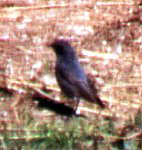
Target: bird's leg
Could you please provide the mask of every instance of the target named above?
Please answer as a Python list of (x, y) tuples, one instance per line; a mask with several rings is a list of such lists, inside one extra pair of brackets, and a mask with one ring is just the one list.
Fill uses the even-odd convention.
[(79, 97), (75, 97), (74, 99), (76, 103), (75, 110), (75, 111), (77, 114), (81, 112), (77, 112), (78, 106), (79, 106), (80, 98)]

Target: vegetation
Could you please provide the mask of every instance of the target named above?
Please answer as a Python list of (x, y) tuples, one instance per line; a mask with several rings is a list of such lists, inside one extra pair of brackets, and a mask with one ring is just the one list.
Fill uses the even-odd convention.
[[(141, 122), (142, 118), (141, 101), (141, 81), (142, 83), (141, 66), (142, 62), (141, 55), (141, 16), (142, 12), (140, 6), (140, 2), (129, 5), (130, 4), (96, 4), (91, 0), (88, 2), (76, 3), (74, 4), (64, 1), (60, 3), (56, 1), (41, 2), (37, 4), (30, 4), (26, 1), (22, 3), (10, 2), (0, 2), (1, 7), (0, 12), (0, 67), (0, 149), (59, 149), (80, 150), (84, 149), (89, 150), (135, 150), (142, 149), (141, 141), (142, 137)], [(55, 57), (53, 51), (49, 48), (44, 46), (49, 44), (56, 36), (68, 37), (72, 38), (72, 44), (77, 49), (77, 53), (81, 63), (92, 78), (96, 79), (101, 98), (107, 103), (109, 109), (101, 110), (95, 105), (82, 101), (79, 106), (78, 111), (84, 116), (68, 115), (54, 111), (59, 107), (47, 109), (44, 105), (39, 105), (40, 101), (53, 99), (52, 107), (54, 103), (61, 104), (71, 107), (70, 101), (66, 98), (61, 96), (54, 75), (54, 67)]]

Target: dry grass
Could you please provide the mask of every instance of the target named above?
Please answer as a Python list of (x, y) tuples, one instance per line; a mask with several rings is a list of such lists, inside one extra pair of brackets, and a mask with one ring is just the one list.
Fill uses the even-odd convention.
[[(141, 37), (142, 33), (141, 28), (141, 15), (142, 11), (138, 4), (130, 5), (125, 4), (113, 5), (94, 4), (93, 1), (78, 4), (66, 3), (51, 6), (51, 3), (41, 3), (43, 4), (24, 7), (2, 7), (0, 11), (0, 55), (0, 85), (1, 89), (0, 96), (0, 129), (10, 132), (16, 130), (16, 134), (19, 127), (24, 130), (24, 134), (27, 128), (32, 129), (31, 133), (38, 128), (48, 125), (48, 128), (59, 129), (59, 133), (62, 132), (67, 133), (75, 128), (77, 123), (81, 126), (83, 125), (83, 129), (78, 129), (81, 135), (91, 135), (91, 138), (97, 135), (102, 138), (107, 143), (108, 150), (110, 146), (109, 143), (122, 139), (129, 139), (140, 138), (141, 134), (141, 129), (138, 124), (141, 117), (141, 77), (142, 66), (141, 65)], [(72, 44), (77, 49), (77, 53), (83, 66), (92, 76), (92, 78), (96, 78), (100, 92), (101, 97), (109, 104), (109, 110), (100, 111), (96, 106), (84, 102), (80, 103), (79, 111), (89, 117), (89, 121), (80, 121), (73, 125), (73, 121), (69, 120), (71, 127), (65, 129), (66, 124), (58, 115), (51, 111), (45, 110), (40, 110), (32, 100), (33, 92), (36, 89), (42, 89), (44, 84), (50, 91), (49, 96), (58, 100), (60, 96), (57, 84), (54, 78), (54, 68), (55, 56), (51, 49), (44, 45), (50, 43), (54, 38), (60, 36), (74, 38)], [(86, 149), (93, 148), (93, 144), (88, 144), (83, 141)], [(4, 93), (3, 89), (12, 89), (12, 94), (8, 90)], [(76, 146), (80, 150), (82, 145), (78, 143)], [(31, 141), (35, 138), (23, 138)], [(44, 74), (48, 75), (45, 80)], [(19, 130), (23, 137), (22, 131)], [(94, 121), (97, 124), (93, 125)], [(62, 124), (57, 126), (58, 123)]]

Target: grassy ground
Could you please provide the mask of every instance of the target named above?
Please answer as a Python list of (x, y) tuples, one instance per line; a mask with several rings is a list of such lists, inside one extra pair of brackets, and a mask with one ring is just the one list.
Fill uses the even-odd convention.
[[(131, 150), (142, 149), (141, 140), (142, 133), (141, 126), (141, 67), (141, 25), (142, 21), (140, 16), (142, 12), (141, 6), (136, 3), (134, 5), (124, 4), (106, 4), (95, 3), (91, 0), (88, 2), (75, 3), (64, 1), (61, 3), (51, 1), (39, 3), (37, 5), (25, 3), (18, 3), (14, 2), (8, 3), (1, 3), (0, 18), (0, 102), (0, 149), (75, 149), (80, 150), (84, 149), (101, 150), (107, 150), (126, 149)], [(67, 99), (61, 96), (54, 75), (55, 56), (52, 50), (44, 45), (53, 41), (54, 37), (69, 37), (73, 39), (72, 45), (77, 49), (77, 54), (82, 65), (92, 78), (96, 79), (96, 83), (98, 87), (100, 96), (109, 105), (109, 109), (101, 110), (95, 105), (82, 101), (79, 106), (79, 111), (86, 117), (69, 117), (60, 114), (50, 109), (39, 107), (38, 103), (32, 100), (36, 88), (42, 91), (42, 87), (46, 85), (46, 95), (60, 102), (68, 103)], [(58, 4), (55, 8), (52, 4)]]

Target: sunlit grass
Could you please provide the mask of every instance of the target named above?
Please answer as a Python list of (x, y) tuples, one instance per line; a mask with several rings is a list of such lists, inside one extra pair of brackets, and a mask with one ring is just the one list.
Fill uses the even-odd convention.
[[(12, 13), (12, 8), (7, 12), (1, 10), (1, 16), (0, 30), (2, 34), (0, 44), (0, 49), (1, 55), (0, 60), (0, 88), (6, 87), (15, 89), (13, 95), (5, 91), (1, 90), (0, 95), (0, 149), (59, 149), (80, 150), (84, 149), (89, 150), (105, 150), (110, 149), (115, 150), (124, 148), (135, 150), (141, 146), (141, 134), (137, 135), (141, 130), (141, 103), (141, 54), (139, 45), (132, 44), (133, 40), (141, 30), (137, 22), (126, 24), (125, 28), (116, 24), (121, 20), (125, 22), (126, 18), (132, 15), (133, 9), (126, 5), (123, 7), (116, 8), (117, 6), (111, 7), (103, 5), (101, 6), (90, 5), (82, 8), (70, 8), (38, 10), (30, 10), (24, 11), (21, 6), (18, 12)], [(55, 56), (51, 49), (44, 46), (45, 42), (51, 42), (55, 35), (70, 36), (77, 37), (78, 41), (73, 43), (77, 49), (78, 56), (81, 58), (81, 63), (86, 70), (92, 74), (92, 79), (98, 76), (103, 80), (103, 84), (99, 86), (101, 98), (107, 101), (110, 106), (110, 110), (101, 110), (96, 105), (82, 101), (79, 107), (80, 111), (87, 117), (68, 117), (60, 115), (50, 110), (43, 108), (38, 108), (36, 103), (32, 101), (32, 96), (33, 92), (31, 87), (41, 88), (43, 83), (42, 76), (43, 72), (49, 75), (47, 79), (47, 88), (52, 88), (52, 92), (46, 93), (50, 96), (58, 100), (68, 101), (69, 100), (61, 96), (56, 82), (54, 80), (54, 66)], [(116, 54), (114, 50), (118, 41), (121, 40), (118, 35), (122, 27), (125, 31), (121, 37), (125, 37), (122, 43), (122, 54)], [(94, 32), (87, 35), (81, 35), (76, 29), (84, 25), (85, 29), (91, 26)], [(43, 62), (44, 69), (32, 67), (40, 62)], [(77, 15), (84, 14), (89, 14), (88, 20), (84, 21), (83, 17)], [(31, 80), (30, 76), (33, 69), (35, 69), (34, 76)], [(106, 0), (101, 2), (118, 2), (117, 0), (113, 1)], [(1, 77), (5, 73), (6, 77)]]

